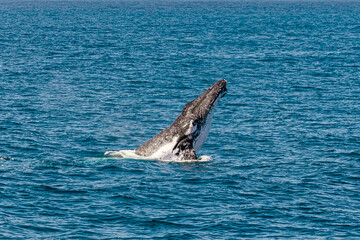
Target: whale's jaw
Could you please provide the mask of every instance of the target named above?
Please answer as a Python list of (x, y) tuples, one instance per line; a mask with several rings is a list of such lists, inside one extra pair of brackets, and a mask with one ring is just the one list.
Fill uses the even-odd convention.
[(220, 80), (213, 85), (197, 98), (185, 105), (182, 112), (170, 126), (162, 131), (142, 145), (135, 149), (135, 154), (148, 158), (159, 159), (187, 159), (185, 160), (197, 159), (197, 153), (202, 146), (204, 144), (209, 133), (211, 123), (215, 108), (220, 98), (224, 96), (227, 91), (226, 84), (226, 80)]

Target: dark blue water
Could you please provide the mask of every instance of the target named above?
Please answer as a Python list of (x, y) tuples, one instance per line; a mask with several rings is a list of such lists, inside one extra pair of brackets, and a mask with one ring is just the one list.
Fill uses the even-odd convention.
[[(53, 1), (0, 1), (0, 238), (33, 239), (82, 239), (147, 238), (156, 239), (321, 238), (360, 239), (360, 2), (212, 2), (197, 1), (193, 2)], [(221, 77), (228, 79), (228, 93), (217, 106), (209, 137), (200, 154), (211, 156), (213, 161), (198, 163), (171, 163), (124, 159), (102, 159), (104, 151), (135, 148), (173, 122), (184, 106)]]

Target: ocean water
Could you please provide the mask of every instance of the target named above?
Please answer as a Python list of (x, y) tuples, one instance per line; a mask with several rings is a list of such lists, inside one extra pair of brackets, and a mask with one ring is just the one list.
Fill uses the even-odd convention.
[[(293, 1), (18, 1), (2, 0), (0, 7), (0, 239), (234, 239), (360, 239), (360, 2)], [(195, 98), (214, 82), (223, 78), (228, 79), (228, 92), (216, 109), (209, 136), (200, 153), (211, 157), (212, 161), (184, 163), (102, 158), (105, 151), (135, 148), (172, 123), (187, 102)]]

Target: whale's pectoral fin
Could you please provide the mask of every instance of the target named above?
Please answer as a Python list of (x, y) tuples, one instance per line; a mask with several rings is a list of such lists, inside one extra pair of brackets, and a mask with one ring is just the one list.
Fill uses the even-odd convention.
[(196, 153), (193, 147), (192, 135), (187, 135), (181, 140), (179, 142), (176, 146), (175, 148), (177, 148), (177, 155), (181, 157), (181, 159), (192, 160), (196, 160), (197, 158)]

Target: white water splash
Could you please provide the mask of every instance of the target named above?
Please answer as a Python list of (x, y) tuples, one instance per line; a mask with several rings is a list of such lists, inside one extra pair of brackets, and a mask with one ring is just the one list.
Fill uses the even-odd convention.
[(157, 158), (153, 156), (149, 157), (140, 156), (135, 153), (135, 150), (122, 150), (118, 151), (109, 151), (104, 154), (106, 158), (115, 158), (130, 159), (149, 160), (154, 160), (168, 162), (207, 162), (212, 160), (211, 156), (208, 156), (204, 155), (195, 160), (193, 159), (185, 160), (187, 159), (181, 159), (175, 158), (170, 156), (166, 158)]

